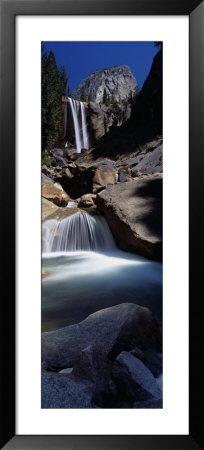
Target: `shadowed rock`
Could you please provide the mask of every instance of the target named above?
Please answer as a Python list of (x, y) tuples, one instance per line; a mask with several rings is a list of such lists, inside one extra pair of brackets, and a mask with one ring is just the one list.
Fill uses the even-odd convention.
[(105, 216), (119, 247), (127, 251), (132, 251), (153, 259), (161, 260), (162, 256), (162, 178), (160, 177), (151, 175), (144, 178), (140, 178), (123, 183), (118, 183), (108, 187), (97, 195), (96, 200), (96, 204), (100, 212)]
[(135, 357), (131, 354), (127, 352), (122, 352), (117, 358), (113, 366), (113, 375), (115, 380), (117, 384), (127, 397), (132, 399), (139, 400), (146, 400), (152, 397), (152, 398), (161, 399), (162, 394), (160, 389), (154, 377), (150, 371), (139, 359)]
[(161, 341), (161, 336), (159, 327), (152, 314), (148, 309), (131, 303), (125, 303), (108, 308), (99, 311), (89, 316), (83, 321), (78, 324), (73, 325), (54, 331), (42, 333), (42, 360), (48, 369), (59, 370), (65, 368), (74, 366), (80, 352), (91, 345), (96, 349), (100, 350), (101, 357), (106, 358), (107, 356), (113, 361), (122, 350), (128, 351), (137, 346), (143, 349), (148, 347), (153, 343), (160, 345)]

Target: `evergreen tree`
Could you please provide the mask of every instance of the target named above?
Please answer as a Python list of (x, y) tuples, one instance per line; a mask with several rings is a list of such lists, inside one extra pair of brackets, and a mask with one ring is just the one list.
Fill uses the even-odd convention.
[(50, 149), (54, 143), (54, 142), (58, 140), (62, 131), (62, 87), (60, 77), (60, 73), (57, 67), (55, 57), (52, 51), (48, 54), (44, 51), (44, 47), (42, 45), (42, 150)]
[(110, 100), (111, 104), (116, 105), (118, 103), (113, 93), (111, 96), (111, 102)]
[(103, 97), (103, 101), (102, 101), (105, 105), (107, 101), (107, 93), (106, 88), (104, 88)]
[(92, 93), (90, 92), (88, 96), (88, 101), (91, 102), (92, 100)]
[(133, 100), (133, 95), (132, 90), (130, 90), (128, 96), (128, 100), (129, 104), (131, 104), (132, 106)]
[(66, 66), (64, 64), (60, 69), (60, 80), (61, 84), (62, 96), (68, 96), (69, 87), (68, 84), (68, 80), (69, 78), (66, 70)]
[(87, 101), (86, 93), (84, 84), (81, 89), (81, 92), (80, 101), (85, 102)]

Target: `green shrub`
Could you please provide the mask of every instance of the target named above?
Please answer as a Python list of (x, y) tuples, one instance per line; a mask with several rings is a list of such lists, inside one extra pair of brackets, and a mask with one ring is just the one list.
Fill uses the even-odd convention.
[(51, 165), (51, 160), (49, 156), (44, 152), (42, 154), (42, 165), (47, 165), (45, 166), (50, 167)]
[(115, 158), (117, 162), (120, 158), (120, 154), (117, 154)]

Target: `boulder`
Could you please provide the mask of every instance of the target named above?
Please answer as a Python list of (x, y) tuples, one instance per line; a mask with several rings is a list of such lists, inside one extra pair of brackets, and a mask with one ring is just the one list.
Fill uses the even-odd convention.
[(162, 354), (157, 352), (155, 348), (150, 348), (146, 349), (143, 353), (139, 348), (136, 347), (135, 349), (131, 350), (131, 354), (141, 360), (145, 365), (152, 373), (156, 379), (162, 372), (162, 366), (163, 368), (162, 359)]
[(67, 168), (63, 168), (61, 172), (61, 173), (63, 177), (72, 178), (73, 176), (68, 167)]
[(71, 374), (62, 374), (52, 373), (42, 370), (42, 382), (41, 386), (42, 398), (42, 408), (97, 408), (93, 401), (93, 388), (92, 384), (83, 379), (83, 383), (79, 379), (75, 379)]
[(41, 175), (41, 183), (44, 184), (50, 184), (50, 185), (54, 184), (54, 182), (51, 178), (47, 176), (43, 173)]
[(51, 201), (57, 205), (60, 206), (66, 206), (70, 198), (67, 193), (63, 190), (62, 186), (58, 183), (53, 184), (55, 185), (45, 184), (43, 184), (42, 187), (42, 197), (46, 198), (46, 199)]
[(91, 166), (91, 169), (94, 170), (93, 183), (95, 185), (97, 185), (97, 187), (105, 187), (110, 184), (114, 184), (116, 181), (116, 175), (117, 171), (114, 164), (111, 160), (105, 159), (96, 163)]
[(113, 361), (122, 350), (129, 351), (137, 346), (143, 349), (147, 348), (154, 343), (161, 344), (161, 334), (160, 329), (157, 323), (149, 309), (130, 303), (124, 303), (98, 311), (91, 315), (81, 322), (55, 331), (45, 332), (42, 335), (42, 360), (48, 368), (58, 370), (69, 367), (74, 367), (79, 353), (89, 346), (93, 346), (101, 352), (101, 357), (106, 358), (107, 356)]
[(64, 153), (63, 149), (58, 148), (54, 148), (52, 151), (52, 155), (55, 157), (59, 157), (57, 156), (63, 157)]
[(59, 156), (55, 154), (53, 158), (52, 156), (52, 165), (54, 166), (67, 167), (68, 163), (68, 162), (64, 157), (60, 156)]
[(96, 195), (94, 194), (86, 194), (84, 195), (83, 195), (80, 199), (78, 204), (80, 208), (81, 207), (88, 208), (96, 206), (95, 205), (94, 200), (96, 197)]
[[(42, 199), (42, 222), (49, 219), (54, 219), (60, 221), (61, 221), (66, 218), (77, 213), (84, 214), (84, 210), (75, 207), (75, 206), (67, 208), (68, 207), (62, 208), (64, 207), (58, 207), (53, 203), (43, 198)], [(53, 206), (52, 208), (49, 206)]]
[(74, 163), (76, 162), (71, 162), (69, 163), (68, 164), (68, 169), (72, 172), (70, 173), (74, 173), (74, 171), (77, 167), (78, 166)]
[(127, 395), (127, 397), (132, 399), (139, 400), (147, 400), (151, 398), (161, 399), (162, 394), (160, 389), (154, 377), (150, 371), (139, 359), (135, 357), (131, 354), (127, 352), (123, 351), (117, 358), (113, 365), (113, 369), (112, 373), (117, 385), (118, 385), (120, 390)]
[(152, 175), (144, 178), (140, 178), (123, 183), (118, 183), (114, 185), (110, 185), (96, 196), (96, 204), (99, 210), (105, 217), (117, 242), (118, 246), (124, 250), (142, 254), (144, 256), (153, 259), (162, 260), (162, 178)]
[(111, 377), (112, 367), (112, 363), (109, 359), (104, 356), (99, 347), (89, 345), (88, 347), (84, 349), (79, 353), (74, 366), (73, 375), (81, 380), (88, 380), (94, 383), (94, 389), (97, 394), (98, 399), (96, 403), (104, 404), (105, 402), (106, 407), (113, 405), (117, 396), (117, 389), (115, 384)]
[(125, 182), (130, 180), (131, 178), (131, 172), (129, 168), (127, 167), (122, 167), (124, 168), (119, 168), (118, 173), (118, 181), (121, 182)]
[(44, 163), (41, 168), (41, 172), (46, 175), (47, 175), (49, 171), (48, 172), (48, 168)]
[(52, 213), (57, 213), (60, 208), (55, 205), (55, 204), (48, 200), (42, 197), (42, 222), (46, 220), (51, 216), (54, 214)]

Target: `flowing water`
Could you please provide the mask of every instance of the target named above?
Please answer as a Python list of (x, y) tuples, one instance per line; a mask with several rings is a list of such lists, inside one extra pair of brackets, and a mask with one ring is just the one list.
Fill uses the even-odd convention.
[(150, 308), (161, 325), (162, 318), (162, 264), (122, 251), (118, 249), (106, 221), (103, 216), (77, 213), (61, 221), (51, 220), (44, 222), (42, 229), (42, 268), (45, 276), (42, 281), (42, 330), (46, 331), (63, 327), (67, 325), (79, 322), (95, 311), (124, 302), (132, 302)]
[(87, 125), (86, 120), (85, 108), (83, 102), (77, 101), (68, 97), (68, 101), (70, 106), (74, 126), (75, 138), (75, 142), (77, 153), (80, 153), (82, 148), (87, 149), (89, 148), (89, 141)]

